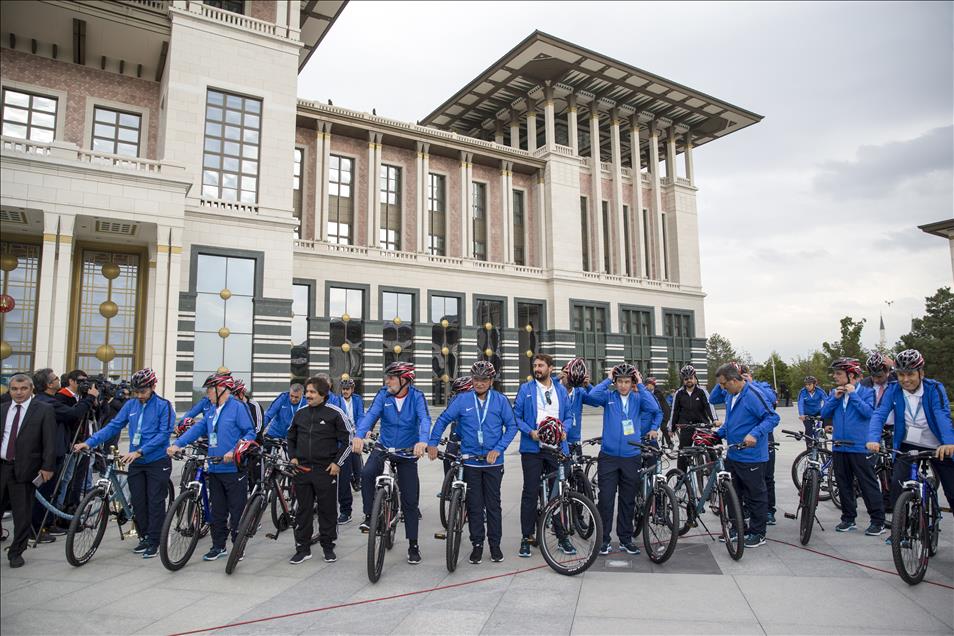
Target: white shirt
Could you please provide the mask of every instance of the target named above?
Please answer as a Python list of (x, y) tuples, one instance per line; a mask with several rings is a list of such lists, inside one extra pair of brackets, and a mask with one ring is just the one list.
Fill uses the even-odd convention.
[[(2, 444), (0, 444), (0, 458), (5, 458), (7, 453), (9, 439), (12, 432), (13, 422), (17, 412), (16, 406), (16, 402), (11, 402), (4, 425), (2, 440)], [(18, 437), (22, 429), (24, 419), (27, 411), (32, 401), (33, 397), (32, 395), (21, 404), (20, 415), (18, 426)]]
[(621, 401), (623, 410), (627, 412), (628, 412), (629, 406), (628, 404), (629, 400), (631, 394), (624, 395), (620, 394)]
[(396, 397), (394, 398), (397, 410), (400, 413), (402, 409), (407, 396), (405, 394), (405, 397), (401, 397), (401, 398)]
[(352, 398), (343, 399), (348, 417), (353, 421), (354, 419), (352, 400)]
[[(554, 385), (551, 381), (551, 386), (548, 388), (538, 381), (535, 381), (536, 396), (537, 404), (537, 422), (538, 424), (548, 417), (559, 419), (560, 409), (559, 398)], [(547, 404), (546, 395), (549, 390), (550, 404)]]
[(903, 394), (906, 401), (905, 416), (905, 442), (914, 445), (926, 448), (937, 448), (940, 444), (929, 427), (922, 401), (924, 390), (922, 383), (915, 392), (911, 393), (903, 389)]

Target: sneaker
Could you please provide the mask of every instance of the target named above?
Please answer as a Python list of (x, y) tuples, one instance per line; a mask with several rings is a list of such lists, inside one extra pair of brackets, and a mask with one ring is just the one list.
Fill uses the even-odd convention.
[[(738, 534), (736, 530), (730, 530), (729, 537), (733, 541), (737, 538)], [(718, 540), (722, 543), (726, 543), (726, 540), (724, 536), (720, 535)]]
[(201, 558), (205, 561), (213, 561), (218, 559), (227, 555), (227, 548), (217, 548), (213, 547)]
[(559, 547), (561, 551), (565, 554), (569, 555), (573, 555), (577, 554), (576, 549), (568, 537), (565, 537), (559, 541)]
[(857, 525), (853, 522), (844, 521), (835, 527), (836, 532), (848, 532), (856, 529)]
[(472, 564), (480, 564), (482, 561), (483, 545), (474, 545), (468, 561)]
[(50, 535), (46, 528), (40, 531), (37, 541), (38, 544), (45, 544), (52, 543), (56, 541), (55, 537)]
[(51, 525), (53, 526), (48, 527), (46, 531), (51, 536), (57, 537), (58, 536), (63, 536), (67, 534), (67, 530), (60, 527), (56, 525)]
[(149, 546), (149, 542), (142, 538), (133, 550), (133, 554), (143, 554)]
[(370, 519), (369, 515), (365, 515), (363, 520), (359, 526), (359, 530), (366, 533), (369, 532), (370, 524)]
[(529, 541), (526, 537), (521, 540), (518, 556), (524, 558), (529, 558), (531, 555), (531, 551)]
[(490, 545), (491, 562), (502, 562), (504, 559), (504, 555), (499, 545)]
[(25, 562), (22, 556), (18, 554), (14, 555), (9, 555), (9, 564), (11, 568), (18, 568), (24, 566)]
[(774, 513), (768, 513), (767, 518), (766, 525), (773, 526), (777, 525), (776, 519)]
[(417, 545), (413, 545), (408, 548), (408, 554), (407, 561), (409, 564), (416, 565), (421, 563), (421, 557), (419, 549)]
[(763, 535), (752, 533), (748, 533), (750, 534), (745, 535), (744, 542), (744, 546), (747, 548), (753, 548), (761, 546), (766, 543), (765, 537)]
[(878, 536), (886, 532), (885, 524), (872, 522), (865, 531), (865, 535), (870, 536)]
[(149, 559), (158, 556), (158, 547), (150, 545), (142, 553), (144, 559)]
[(324, 561), (328, 563), (334, 563), (337, 559), (336, 555), (333, 548), (328, 547), (323, 549), (323, 555)]
[(599, 550), (599, 554), (604, 555), (609, 555), (612, 551), (612, 545), (608, 542), (604, 542), (601, 546)]
[(350, 523), (352, 520), (352, 516), (349, 514), (342, 513), (338, 516), (337, 523), (339, 525), (344, 525)]
[(297, 565), (303, 563), (303, 562), (312, 558), (310, 551), (298, 550), (289, 561), (290, 564)]
[(640, 551), (633, 541), (630, 541), (627, 543), (620, 542), (620, 546), (621, 550), (629, 554), (634, 555), (639, 555)]

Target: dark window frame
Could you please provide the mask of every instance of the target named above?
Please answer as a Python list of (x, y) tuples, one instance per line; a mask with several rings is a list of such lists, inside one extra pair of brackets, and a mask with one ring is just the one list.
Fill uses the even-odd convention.
[[(4, 86), (0, 95), (0, 133), (7, 123), (19, 126), (26, 126), (26, 136), (21, 139), (28, 141), (35, 141), (41, 143), (51, 143), (56, 140), (57, 124), (59, 113), (59, 97), (34, 91), (22, 89), (10, 86)], [(54, 102), (53, 119), (53, 126), (51, 127), (33, 124), (34, 112), (45, 114), (51, 113), (33, 107), (35, 98), (47, 99)], [(28, 96), (29, 100), (26, 108), (20, 106), (7, 104), (7, 95), (10, 92)], [(27, 110), (27, 122), (19, 122), (7, 118), (7, 110), (8, 106), (17, 110)], [(32, 133), (33, 129), (48, 131), (52, 132), (52, 138), (48, 141), (33, 138)], [(21, 138), (11, 135), (10, 136), (16, 138)]]
[(350, 290), (357, 290), (363, 292), (362, 301), (362, 315), (360, 319), (356, 319), (365, 321), (370, 319), (370, 285), (350, 282), (325, 280), (324, 302), (324, 317), (331, 319), (335, 318), (330, 313), (330, 297), (332, 288), (340, 288)]
[[(526, 212), (527, 190), (513, 188), (512, 193), (513, 227), (512, 227), (514, 243), (514, 263), (518, 265), (524, 266), (528, 265), (527, 242), (526, 232), (527, 226)], [(519, 222), (518, 224), (517, 205), (518, 199), (520, 202), (520, 209)]]
[[(329, 212), (327, 222), (327, 232), (328, 242), (332, 243), (349, 245), (353, 244), (354, 238), (355, 187), (357, 162), (355, 157), (338, 154), (330, 154), (328, 168), (329, 187), (328, 200)], [(341, 234), (342, 218), (342, 200), (350, 202), (347, 221), (348, 230), (346, 235)], [(340, 175), (344, 172), (351, 175), (349, 183), (342, 182)], [(344, 197), (340, 194), (342, 186), (347, 186), (350, 192), (349, 196)], [(350, 171), (343, 171), (341, 167), (345, 161), (349, 164)], [(338, 175), (337, 181), (332, 179), (332, 170), (337, 171)], [(337, 186), (339, 194), (331, 194), (332, 186)], [(331, 231), (331, 223), (335, 224), (335, 233)], [(331, 166), (337, 159), (337, 167)]]
[(454, 292), (438, 290), (428, 290), (427, 295), (427, 323), (432, 324), (438, 324), (432, 320), (431, 310), (432, 308), (432, 298), (437, 297), (455, 298), (458, 302), (458, 321), (462, 327), (466, 322), (466, 315), (465, 317), (466, 306), (465, 302), (466, 298), (465, 294), (458, 292)]
[[(403, 166), (382, 163), (380, 167), (381, 172), (378, 176), (379, 206), (380, 212), (378, 240), (378, 246), (387, 251), (402, 251), (402, 243), (403, 218), (402, 211), (402, 188)], [(390, 240), (388, 233), (394, 231), (394, 241)], [(394, 195), (395, 203), (387, 202), (391, 195)], [(391, 226), (396, 216), (396, 229), (392, 230)]]
[[(488, 212), (487, 208), (489, 185), (487, 182), (479, 181), (473, 181), (471, 186), (473, 187), (471, 205), (473, 217), (472, 235), (472, 245), (475, 260), (487, 261), (489, 257), (488, 254)], [(478, 241), (478, 229), (481, 230), (480, 234), (484, 241)], [(478, 191), (482, 196), (478, 198)]]
[(482, 325), (483, 323), (478, 319), (477, 312), (478, 303), (482, 301), (501, 302), (501, 325), (493, 325), (498, 329), (504, 329), (508, 327), (509, 321), (509, 315), (508, 298), (505, 296), (500, 296), (480, 294), (474, 294), (472, 298), (472, 316), (474, 325)]
[[(427, 253), (439, 256), (445, 256), (447, 252), (447, 186), (448, 180), (447, 175), (441, 173), (429, 172), (428, 177), (427, 200), (427, 222), (428, 236)], [(436, 222), (440, 223), (440, 232), (435, 232)]]
[(419, 321), (419, 289), (412, 288), (378, 285), (378, 312), (379, 320), (385, 322), (389, 322), (393, 320), (394, 316), (385, 316), (383, 306), (385, 293), (411, 295), (411, 321), (406, 321), (416, 325)]
[[(109, 107), (103, 105), (93, 104), (93, 117), (91, 129), (90, 148), (95, 152), (104, 152), (125, 157), (137, 158), (142, 156), (142, 125), (143, 117), (141, 113)], [(119, 139), (119, 129), (136, 130), (136, 143)], [(115, 133), (113, 137), (97, 135), (97, 124), (101, 124), (114, 127)], [(112, 113), (115, 117), (115, 123), (100, 122), (97, 118), (97, 111)], [(119, 154), (118, 149), (120, 143), (135, 146), (135, 155)], [(134, 128), (130, 126), (121, 124), (122, 115), (135, 117), (139, 124)], [(99, 150), (95, 148), (97, 140), (112, 143), (112, 151)]]
[[(247, 205), (257, 205), (259, 199), (261, 166), (263, 99), (207, 86), (203, 118), (204, 126), (201, 177), (201, 196), (209, 198)], [(227, 175), (236, 177), (235, 188), (226, 188), (224, 182)], [(240, 123), (228, 122), (229, 112), (238, 112), (240, 117)], [(237, 154), (226, 153), (226, 144), (237, 144)], [(221, 119), (210, 118), (210, 109), (218, 109), (221, 113)], [(258, 117), (257, 127), (246, 124), (247, 117)], [(238, 138), (230, 138), (227, 131), (231, 128), (238, 128)], [(231, 97), (241, 100), (238, 108), (228, 106)], [(246, 141), (246, 132), (255, 133), (257, 142)], [(245, 171), (245, 162), (254, 163), (254, 173)], [(237, 161), (235, 169), (225, 169), (226, 161)], [(247, 179), (254, 179), (254, 189), (244, 188)], [(210, 174), (217, 175), (214, 183), (205, 183)], [(247, 192), (253, 193), (253, 200), (245, 200), (242, 195)], [(221, 103), (214, 103), (212, 95), (222, 95)], [(235, 198), (226, 198), (225, 191), (235, 191)], [(254, 148), (254, 157), (246, 155), (246, 148)], [(218, 134), (210, 133), (210, 127), (219, 126)], [(215, 189), (215, 194), (207, 193), (207, 188)], [(249, 104), (258, 104), (257, 109), (249, 108)], [(210, 150), (217, 144), (219, 150)]]
[(581, 195), (580, 200), (581, 230), (582, 266), (582, 271), (591, 271), (590, 256), (590, 244), (588, 210), (588, 197)]

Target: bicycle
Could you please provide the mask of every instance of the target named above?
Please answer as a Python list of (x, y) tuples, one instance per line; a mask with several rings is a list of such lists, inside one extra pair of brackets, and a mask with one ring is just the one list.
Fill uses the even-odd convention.
[[(540, 443), (540, 451), (556, 455), (557, 469), (541, 477), (536, 541), (548, 565), (557, 573), (570, 576), (583, 573), (594, 563), (598, 555), (598, 543), (602, 538), (602, 523), (595, 503), (584, 495), (570, 487), (567, 472), (568, 457), (564, 455), (559, 447)], [(573, 537), (579, 537), (583, 555), (573, 542)], [(573, 550), (564, 550), (563, 543), (568, 541)], [(581, 527), (587, 531), (581, 532)]]
[[(282, 499), (291, 502), (296, 500), (293, 481), (291, 477), (279, 471), (279, 473), (275, 476), (278, 488), (283, 492), (284, 498), (274, 497), (270, 498), (270, 514), (273, 525), (277, 530), (286, 530), (293, 521), (293, 517), (289, 519), (281, 506)], [(287, 440), (282, 438), (263, 436), (262, 454), (268, 454), (280, 461), (288, 462), (287, 447)], [(264, 480), (264, 465), (262, 465), (260, 478)]]
[(218, 463), (221, 459), (206, 457), (207, 445), (203, 443), (197, 443), (189, 446), (190, 453), (186, 456), (185, 449), (175, 459), (186, 458), (180, 480), (180, 493), (168, 510), (164, 519), (160, 537), (159, 554), (163, 566), (170, 571), (176, 571), (182, 568), (190, 559), (200, 538), (207, 536), (211, 526), (211, 515), (206, 480), (206, 464)]
[(785, 512), (785, 517), (791, 519), (800, 519), (799, 537), (801, 545), (808, 545), (815, 523), (824, 531), (824, 527), (817, 517), (816, 512), (820, 494), (822, 475), (822, 450), (826, 448), (825, 441), (816, 437), (806, 436), (805, 432), (797, 432), (782, 429), (782, 433), (799, 441), (805, 440), (809, 445), (808, 456), (800, 479), (799, 498), (798, 507), (795, 514)]
[[(882, 492), (882, 497), (886, 498), (890, 490), (891, 470), (893, 470), (891, 463), (883, 460), (887, 456), (892, 454), (887, 451), (882, 450), (877, 453), (879, 457), (875, 467), (875, 476), (880, 488)], [(839, 511), (842, 507), (840, 492), (833, 469), (830, 469), (827, 476), (828, 486), (832, 502)], [(861, 487), (856, 478), (852, 481), (853, 487), (853, 491), (855, 499), (862, 497)], [(855, 442), (836, 440), (831, 443), (835, 447), (849, 447), (854, 445)]]
[[(294, 526), (296, 516), (292, 501), (288, 498), (280, 483), (282, 477), (291, 479), (298, 474), (310, 472), (311, 468), (287, 461), (274, 454), (258, 451), (262, 466), (262, 479), (255, 486), (247, 501), (240, 518), (232, 550), (229, 554), (225, 570), (227, 574), (231, 574), (245, 555), (245, 551), (248, 540), (254, 536), (260, 527), (265, 510), (276, 500), (281, 523), (277, 525), (274, 533), (266, 533), (266, 538), (276, 540), (282, 532)], [(310, 542), (311, 546), (318, 542), (320, 531), (316, 523)], [(297, 502), (298, 507), (303, 502)], [(311, 502), (313, 506), (317, 507), (315, 503)]]
[(655, 460), (652, 466), (641, 468), (639, 477), (641, 485), (638, 489), (634, 511), (634, 537), (642, 533), (644, 547), (651, 561), (658, 564), (666, 562), (674, 553), (679, 535), (679, 510), (675, 494), (668, 484), (662, 470), (662, 457), (672, 458), (669, 452), (654, 445), (629, 442), (629, 444), (640, 448), (642, 452), (652, 455)]
[[(744, 554), (743, 519), (742, 508), (737, 494), (733, 486), (731, 474), (726, 468), (723, 456), (724, 452), (723, 446), (710, 447), (698, 445), (680, 449), (677, 454), (691, 457), (713, 454), (715, 458), (712, 462), (701, 463), (695, 462), (685, 473), (677, 468), (669, 470), (666, 474), (666, 480), (675, 494), (678, 506), (686, 509), (686, 519), (678, 533), (681, 537), (701, 522), (709, 536), (713, 536), (701, 517), (708, 501), (712, 507), (713, 511), (719, 518), (721, 526), (720, 536), (724, 540), (729, 556), (734, 560), (740, 560)], [(695, 491), (698, 478), (694, 473), (708, 472), (707, 481), (699, 494)], [(733, 449), (744, 449), (743, 443), (729, 446)]]
[(931, 459), (935, 458), (935, 450), (918, 452), (891, 451), (892, 453), (903, 456), (911, 462), (909, 479), (902, 484), (902, 490), (894, 506), (891, 533), (892, 554), (896, 569), (903, 580), (910, 585), (915, 585), (923, 581), (931, 557), (936, 555), (939, 541), (941, 512), (938, 499), (937, 480), (930, 472)]
[[(701, 469), (693, 474), (697, 482), (696, 487), (697, 492), (701, 492), (704, 487), (704, 479), (710, 475), (706, 467), (707, 457), (711, 461), (714, 457), (710, 454), (688, 454), (687, 468), (694, 466)], [(711, 430), (713, 426), (705, 421), (699, 423), (677, 424), (676, 429), (680, 431), (688, 429), (693, 433), (692, 438), (692, 446), (696, 446), (695, 433), (698, 431), (706, 432)]]
[(571, 473), (570, 478), (574, 488), (595, 502), (598, 495), (598, 456), (584, 455), (583, 450), (585, 446), (602, 444), (602, 436), (587, 439), (570, 445), (571, 455), (571, 461), (575, 467)]
[[(135, 524), (134, 511), (119, 476), (126, 473), (119, 451), (114, 446), (111, 453), (105, 453), (96, 449), (86, 449), (77, 452), (102, 460), (104, 467), (101, 477), (81, 501), (75, 513), (71, 516), (53, 509), (54, 514), (63, 518), (70, 517), (70, 524), (66, 536), (65, 549), (67, 561), (75, 567), (82, 566), (92, 558), (101, 543), (110, 516), (115, 517), (122, 541), (128, 534), (123, 532), (123, 525), (131, 521)], [(170, 479), (169, 484), (170, 494), (174, 493), (174, 487)]]
[(400, 494), (396, 476), (396, 461), (398, 457), (413, 454), (414, 448), (387, 448), (377, 441), (365, 446), (365, 452), (369, 453), (379, 449), (385, 456), (384, 471), (375, 479), (375, 493), (369, 519), (367, 558), (367, 571), (370, 582), (376, 583), (382, 574), (385, 553), (393, 548), (399, 519)]
[(459, 558), (460, 548), (464, 528), (467, 522), (467, 512), (466, 505), (467, 485), (464, 479), (464, 462), (469, 459), (474, 459), (478, 461), (486, 461), (486, 455), (455, 454), (447, 451), (438, 451), (438, 459), (451, 461), (451, 469), (448, 474), (454, 477), (451, 483), (451, 490), (447, 498), (448, 502), (447, 524), (443, 533), (435, 533), (435, 538), (445, 540), (445, 556), (447, 571), (455, 572)]
[[(820, 417), (806, 416), (806, 423), (810, 420), (814, 423), (814, 448), (818, 455), (820, 476), (820, 485), (818, 501), (827, 501), (832, 499), (832, 493), (831, 484), (834, 480), (833, 473), (832, 453), (828, 447), (829, 441), (824, 429), (823, 421)], [(804, 473), (808, 459), (812, 451), (811, 447), (798, 454), (792, 464), (791, 473), (792, 480), (797, 490), (801, 491), (802, 486), (801, 477)], [(800, 433), (808, 444), (811, 440), (804, 432)], [(840, 509), (840, 500), (834, 504)]]

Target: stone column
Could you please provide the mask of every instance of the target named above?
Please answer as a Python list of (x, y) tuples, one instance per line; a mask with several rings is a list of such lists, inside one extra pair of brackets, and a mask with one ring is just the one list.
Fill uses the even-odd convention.
[(653, 200), (653, 215), (655, 228), (654, 237), (655, 248), (653, 279), (663, 280), (665, 271), (662, 220), (662, 204), (659, 171), (659, 155), (658, 122), (653, 121), (650, 127), (649, 162), (651, 173)]
[(513, 148), (520, 149), (520, 128), (519, 117), (515, 110), (510, 110), (510, 146)]
[(675, 126), (669, 126), (666, 144), (666, 175), (670, 183), (674, 183), (677, 176), (676, 153), (676, 133)]
[(416, 142), (416, 170), (417, 182), (415, 188), (415, 221), (417, 249), (418, 252), (426, 252), (424, 238), (423, 238), (426, 233), (426, 214), (425, 210), (427, 193), (425, 177), (424, 159), (425, 151), (423, 142)]
[(567, 114), (569, 145), (575, 155), (579, 153), (578, 128), (577, 109), (576, 94), (572, 94), (568, 96), (569, 104)]
[[(34, 344), (36, 368), (40, 368), (52, 366), (52, 349), (54, 329), (54, 296), (56, 284), (58, 235), (60, 219), (59, 215), (47, 212), (43, 216), (44, 227), (40, 258), (39, 279), (39, 286), (36, 307), (36, 335)], [(62, 366), (55, 369), (61, 372)]]
[[(429, 184), (429, 143), (423, 144), (423, 157), (420, 180), (421, 187), (422, 211), (422, 216), (419, 224), (421, 237), (418, 252), (430, 253), (429, 244), (429, 236), (432, 229), (429, 225), (429, 206), (428, 202)], [(446, 224), (445, 226), (445, 235), (446, 233)]]
[(67, 366), (72, 367), (72, 362), (67, 359), (69, 325), (71, 319), (70, 304), (73, 276), (73, 236), (75, 217), (70, 215), (62, 215), (59, 219), (58, 234), (51, 236), (44, 235), (44, 244), (49, 240), (57, 240), (58, 250), (54, 271), (51, 321), (49, 367), (62, 373), (67, 370)]
[(693, 144), (691, 131), (687, 131), (685, 134), (685, 149), (684, 153), (685, 169), (685, 176), (690, 185), (694, 185), (694, 173), (692, 159), (692, 154)]
[(592, 188), (592, 207), (594, 222), (591, 226), (595, 229), (596, 249), (591, 251), (591, 269), (596, 272), (605, 272), (603, 249), (603, 233), (605, 229), (602, 222), (602, 178), (599, 121), (599, 113), (595, 101), (591, 106), (589, 118), (590, 122), (590, 137)]
[(312, 211), (314, 221), (312, 239), (318, 241), (325, 240), (327, 233), (327, 219), (326, 212), (328, 207), (326, 202), (327, 196), (328, 165), (325, 158), (325, 145), (324, 122), (316, 122), (314, 163), (315, 161), (315, 192), (314, 207)]
[(552, 150), (556, 142), (555, 137), (555, 108), (553, 96), (553, 88), (547, 85), (544, 90), (544, 115), (545, 137), (545, 143), (548, 150)]
[(537, 224), (537, 233), (535, 238), (538, 246), (538, 261), (537, 266), (546, 269), (552, 269), (552, 265), (549, 264), (550, 258), (548, 247), (547, 232), (547, 223), (545, 211), (545, 173), (544, 169), (539, 169), (536, 176), (535, 209)]
[(641, 183), (641, 160), (639, 140), (639, 127), (638, 118), (634, 116), (631, 121), (630, 135), (632, 183), (634, 204), (633, 217), (636, 230), (634, 236), (638, 237), (637, 241), (638, 249), (631, 252), (635, 261), (633, 271), (636, 276), (644, 278), (648, 276), (645, 263), (645, 254), (648, 249), (647, 238), (644, 233), (642, 209), (644, 205)]
[(513, 245), (514, 247), (513, 236), (512, 197), (510, 175), (511, 163), (507, 161), (501, 161), (500, 185), (501, 191), (501, 206), (503, 221), (502, 236), (504, 240), (503, 263), (513, 263)]
[(155, 271), (157, 283), (153, 309), (155, 322), (153, 332), (154, 344), (151, 358), (157, 366), (156, 370), (166, 395), (173, 395), (175, 391), (176, 369), (176, 341), (169, 335), (176, 333), (178, 325), (178, 306), (182, 253), (182, 228), (160, 226), (158, 230), (159, 238)]
[(460, 197), (459, 202), (461, 213), (461, 220), (460, 233), (461, 243), (460, 256), (463, 258), (473, 258), (472, 248), (473, 242), (471, 235), (472, 231), (472, 206), (468, 205), (470, 193), (469, 164), (471, 154), (461, 151), (460, 156), (460, 168), (459, 172), (460, 186)]
[[(620, 130), (620, 121), (618, 112), (614, 109), (611, 115), (611, 149), (613, 184), (613, 200), (611, 204), (611, 209), (615, 218), (615, 227), (616, 241), (611, 241), (611, 245), (615, 245), (617, 252), (614, 267), (616, 275), (626, 275), (627, 270), (626, 257), (626, 237), (625, 226), (626, 222), (623, 210), (623, 197), (622, 168)], [(633, 247), (630, 243), (630, 253)], [(604, 230), (610, 232), (609, 227)]]
[(495, 125), (495, 136), (494, 141), (499, 145), (504, 145), (504, 132), (502, 123), (498, 119)]
[(473, 233), (473, 198), (474, 194), (473, 177), (473, 153), (466, 153), (466, 199), (464, 203), (464, 210), (466, 210), (466, 214), (462, 214), (462, 217), (466, 218), (467, 225), (466, 234), (468, 238), (468, 242), (462, 252), (470, 258), (474, 258), (473, 247), (474, 236)]
[(532, 153), (536, 150), (537, 134), (537, 121), (536, 104), (532, 102), (528, 101), (527, 126), (527, 150)]
[(377, 156), (376, 152), (375, 133), (369, 130), (367, 173), (368, 177), (366, 218), (367, 222), (367, 246), (372, 247), (379, 247), (378, 214), (378, 187), (380, 175), (380, 169), (376, 162)]

